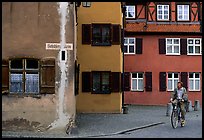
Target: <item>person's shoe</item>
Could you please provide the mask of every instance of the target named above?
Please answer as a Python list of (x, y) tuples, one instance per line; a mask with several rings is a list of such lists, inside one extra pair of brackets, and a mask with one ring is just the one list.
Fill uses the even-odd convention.
[(185, 123), (185, 120), (182, 120), (181, 123), (181, 127), (184, 127)]

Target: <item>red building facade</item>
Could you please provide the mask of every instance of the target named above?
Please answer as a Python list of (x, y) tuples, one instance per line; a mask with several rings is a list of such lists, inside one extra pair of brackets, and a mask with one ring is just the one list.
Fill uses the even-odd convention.
[(124, 69), (125, 73), (124, 80), (125, 80), (124, 87), (124, 103), (127, 104), (154, 105), (165, 105), (169, 102), (170, 96), (176, 86), (178, 81), (182, 81), (184, 85), (187, 89), (189, 100), (191, 100), (194, 105), (194, 100), (199, 100), (202, 106), (202, 30), (202, 2), (147, 2), (143, 3), (126, 3), (126, 23), (124, 45)]

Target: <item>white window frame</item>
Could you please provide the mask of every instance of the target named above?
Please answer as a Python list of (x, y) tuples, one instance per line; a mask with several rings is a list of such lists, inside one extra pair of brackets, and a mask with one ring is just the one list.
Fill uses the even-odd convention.
[(82, 2), (82, 6), (85, 7), (90, 7), (91, 6), (91, 2)]
[[(189, 72), (189, 76), (191, 74), (193, 74), (193, 78), (192, 78), (189, 77), (188, 81), (189, 79), (188, 83), (189, 81), (189, 86), (188, 90), (191, 91), (200, 91), (201, 89), (200, 90), (201, 86), (200, 73), (196, 72)], [(195, 89), (195, 81), (198, 80), (199, 80), (199, 89)], [(190, 89), (190, 80), (193, 80), (193, 89)], [(195, 74), (199, 74), (199, 78), (195, 78)]]
[[(189, 21), (190, 19), (190, 5), (177, 5), (177, 21)], [(185, 13), (185, 8), (183, 7), (188, 6), (188, 12), (187, 10), (188, 14), (186, 14)], [(180, 7), (182, 12), (181, 14), (182, 18), (178, 18), (180, 17), (179, 11)], [(186, 15), (189, 17), (186, 19), (184, 18), (185, 16)]]
[[(161, 5), (157, 5), (157, 20), (160, 21), (169, 21), (169, 5)], [(165, 12), (164, 7), (167, 6), (168, 6), (168, 14), (168, 18), (166, 19), (165, 20), (164, 15), (167, 15), (167, 14), (164, 14), (164, 10)], [(159, 14), (159, 11), (161, 10), (162, 11), (162, 14)], [(159, 10), (159, 6), (163, 7), (161, 8), (163, 9), (160, 9)], [(160, 20), (159, 15), (161, 15), (162, 17)]]
[[(133, 5), (127, 5), (126, 8), (126, 18), (129, 19), (134, 19), (135, 17), (136, 12), (135, 11), (135, 6)], [(128, 14), (128, 12), (134, 12), (134, 16), (133, 17), (129, 17)], [(129, 11), (129, 7), (133, 7), (134, 11)]]
[[(180, 38), (166, 38), (166, 55), (180, 55), (180, 43)], [(171, 41), (174, 42), (174, 40), (178, 39), (179, 41), (178, 40), (179, 43), (177, 44), (173, 44), (175, 43), (168, 44), (167, 41), (169, 39), (173, 40)], [(172, 46), (172, 53), (167, 52), (167, 48), (168, 46)], [(179, 48), (179, 49), (178, 53), (175, 53), (174, 50), (174, 46), (178, 46)]]
[[(202, 39), (200, 38), (187, 38), (187, 55), (202, 55)], [(195, 53), (195, 46), (200, 46), (200, 53)], [(189, 47), (192, 46), (193, 46), (193, 53), (189, 53)], [(197, 40), (200, 40), (200, 44), (195, 44), (196, 39)], [(189, 44), (189, 40), (193, 40), (193, 44)]]
[[(179, 77), (180, 77), (178, 72), (171, 72), (167, 73), (167, 91), (174, 91), (175, 87), (176, 89), (175, 84), (175, 80), (179, 81)], [(170, 89), (169, 90), (168, 81), (171, 80), (172, 80), (172, 88)], [(168, 74), (172, 74), (172, 78), (170, 78), (169, 79)], [(175, 78), (174, 74), (178, 74), (178, 78)], [(176, 83), (177, 83), (177, 82), (176, 81)]]
[[(135, 54), (136, 49), (135, 51), (136, 47), (136, 44), (135, 46), (136, 42), (135, 43), (136, 39), (133, 37), (126, 37), (123, 39), (127, 39), (127, 43), (128, 42), (126, 45), (124, 40), (124, 46), (127, 46), (127, 53), (124, 52), (124, 54), (131, 54)], [(129, 47), (130, 45), (134, 45), (134, 52), (129, 53), (131, 52), (129, 52)], [(131, 39), (134, 39), (134, 43), (132, 44), (129, 43), (130, 38)]]
[[(144, 91), (144, 73), (140, 72), (135, 72), (131, 73), (131, 91)], [(138, 81), (141, 80), (143, 81), (143, 89), (138, 89)], [(136, 89), (133, 89), (133, 80), (137, 80), (137, 82)], [(133, 78), (132, 76), (133, 74), (137, 74), (137, 78)], [(138, 74), (142, 74), (143, 76), (143, 78), (139, 78), (138, 75)]]

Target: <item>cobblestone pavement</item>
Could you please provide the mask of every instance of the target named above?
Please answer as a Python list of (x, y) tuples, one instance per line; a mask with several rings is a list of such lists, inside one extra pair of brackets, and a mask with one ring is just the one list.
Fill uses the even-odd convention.
[[(82, 137), (102, 137), (121, 134), (134, 130), (140, 130), (155, 126), (158, 126), (164, 124), (169, 124), (169, 127), (171, 127), (170, 122), (170, 117), (166, 115), (167, 107), (165, 106), (145, 106), (133, 105), (129, 105), (128, 108), (128, 114), (110, 114), (112, 113), (106, 114), (89, 114), (85, 113), (77, 114), (76, 121), (76, 128), (74, 128), (70, 135), (66, 135), (65, 131), (59, 130), (49, 130), (45, 132), (22, 131), (2, 131), (2, 137), (24, 137), (31, 138), (29, 137), (60, 138), (66, 138), (71, 137), (75, 138)], [(195, 111), (187, 112), (187, 116), (189, 120), (190, 118), (198, 115), (202, 115), (202, 109), (198, 110), (200, 111)]]

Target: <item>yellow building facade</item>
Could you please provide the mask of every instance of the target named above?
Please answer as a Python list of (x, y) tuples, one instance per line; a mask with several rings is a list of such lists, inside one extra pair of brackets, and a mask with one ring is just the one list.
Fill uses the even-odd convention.
[(77, 62), (80, 66), (79, 77), (79, 85), (78, 94), (76, 97), (76, 112), (97, 113), (122, 113), (122, 101), (121, 74), (123, 70), (123, 54), (121, 48), (121, 29), (123, 29), (123, 16), (122, 11), (121, 2), (82, 2), (80, 6), (77, 9)]

